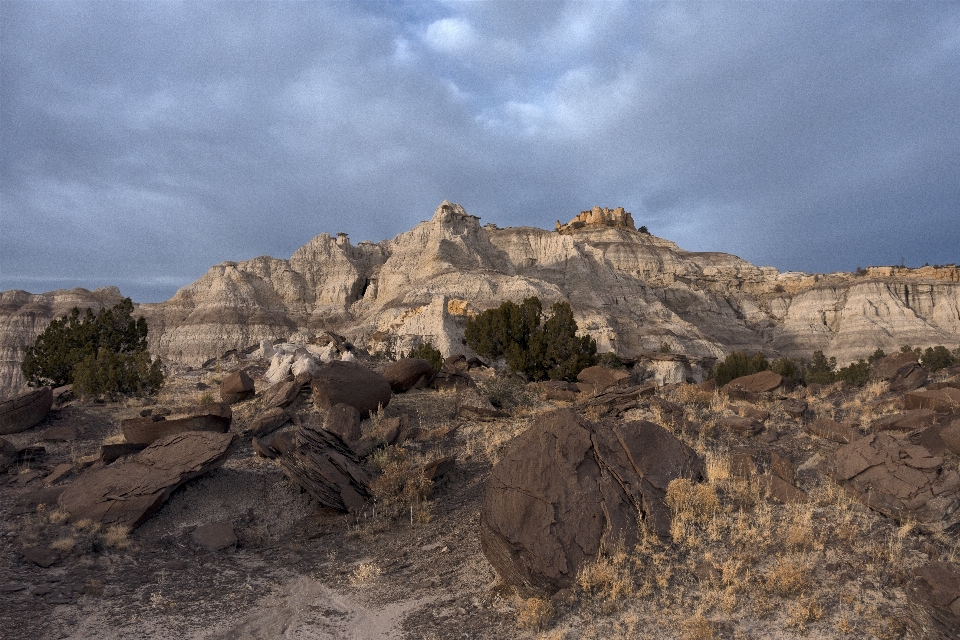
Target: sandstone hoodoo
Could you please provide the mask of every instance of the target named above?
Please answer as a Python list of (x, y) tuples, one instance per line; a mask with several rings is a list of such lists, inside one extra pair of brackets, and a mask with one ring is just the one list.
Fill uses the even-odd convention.
[(637, 541), (638, 527), (644, 525), (660, 536), (669, 536), (671, 516), (665, 501), (667, 484), (680, 477), (701, 480), (705, 469), (698, 455), (658, 425), (647, 422), (608, 422), (592, 423), (565, 409), (538, 417), (526, 431), (519, 435), (491, 472), (481, 510), (480, 544), (487, 558), (505, 581), (527, 592), (547, 594), (572, 586), (582, 564), (595, 558), (602, 549), (611, 550), (620, 544), (629, 549)]

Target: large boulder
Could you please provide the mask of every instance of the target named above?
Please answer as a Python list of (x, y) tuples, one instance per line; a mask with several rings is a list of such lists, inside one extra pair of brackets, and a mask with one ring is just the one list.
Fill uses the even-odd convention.
[(0, 435), (4, 435), (22, 432), (36, 425), (45, 417), (52, 407), (53, 396), (51, 387), (42, 387), (26, 391), (12, 398), (0, 402)]
[(233, 436), (229, 434), (201, 431), (173, 434), (155, 442), (139, 453), (113, 465), (89, 470), (80, 476), (61, 493), (58, 502), (74, 521), (88, 519), (103, 526), (118, 525), (131, 529), (140, 525), (161, 506), (174, 490), (184, 483), (221, 465), (226, 458)]
[(231, 373), (220, 384), (220, 393), (222, 401), (227, 404), (234, 404), (250, 397), (255, 393), (255, 387), (253, 379), (243, 370)]
[(629, 385), (631, 376), (628, 371), (620, 369), (615, 369), (599, 366), (592, 366), (581, 370), (577, 377), (577, 386), (582, 393), (598, 393), (611, 387)]
[(751, 399), (751, 394), (769, 393), (784, 386), (786, 382), (785, 378), (771, 371), (763, 371), (758, 373), (740, 377), (735, 379), (724, 385), (722, 390), (732, 397), (738, 397), (745, 396), (745, 399)]
[(909, 622), (918, 637), (933, 640), (955, 638), (960, 637), (960, 567), (952, 563), (941, 561), (934, 561), (911, 571), (913, 579), (908, 587), (907, 592), (912, 615)]
[(359, 440), (361, 436), (361, 421), (359, 412), (355, 407), (342, 403), (338, 403), (326, 411), (323, 417), (323, 428), (335, 434), (347, 443), (353, 443)]
[(909, 409), (929, 409), (942, 414), (953, 413), (960, 405), (960, 389), (946, 387), (938, 390), (922, 390), (907, 392), (904, 396), (904, 408)]
[(927, 381), (928, 375), (925, 369), (919, 364), (917, 356), (913, 351), (909, 351), (883, 357), (870, 365), (870, 378), (877, 380), (890, 381), (890, 390), (896, 392), (910, 391), (920, 387)]
[(394, 393), (403, 393), (413, 388), (422, 381), (428, 381), (434, 374), (433, 366), (428, 360), (416, 358), (402, 358), (389, 364), (384, 370), (383, 374)]
[(328, 409), (337, 404), (342, 403), (355, 407), (360, 413), (361, 419), (368, 417), (370, 413), (388, 405), (392, 395), (390, 385), (385, 377), (355, 362), (333, 361), (324, 365), (318, 373), (314, 375), (311, 383), (314, 404), (317, 409)]
[(170, 417), (155, 415), (121, 420), (121, 426), (126, 442), (133, 443), (149, 444), (157, 440), (174, 434), (192, 431), (203, 431), (225, 433), (229, 430), (232, 419), (232, 412), (228, 405), (220, 403), (212, 403), (199, 406), (197, 410), (184, 415)]
[(492, 469), (482, 504), (480, 528), (481, 549), (502, 579), (526, 592), (549, 594), (572, 586), (581, 565), (595, 558), (602, 548), (611, 549), (621, 542), (628, 549), (637, 541), (639, 516), (656, 535), (669, 536), (671, 513), (665, 502), (666, 487), (673, 479), (684, 477), (700, 480), (705, 469), (698, 455), (660, 426), (645, 421), (617, 424), (610, 420), (594, 424), (566, 409), (540, 415), (527, 430), (515, 438), (507, 453)]
[(7, 470), (17, 462), (18, 452), (17, 448), (10, 442), (0, 437), (0, 473), (6, 472)]
[(871, 422), (871, 429), (875, 431), (898, 431), (909, 432), (921, 429), (934, 423), (937, 417), (936, 412), (930, 409), (916, 409), (880, 417)]
[(873, 434), (841, 447), (835, 453), (833, 475), (836, 481), (855, 498), (872, 508), (899, 521), (913, 521), (926, 531), (939, 530), (960, 520), (957, 509), (960, 505), (960, 474), (954, 469), (944, 465), (944, 458), (932, 455), (925, 447), (900, 440), (884, 433)]

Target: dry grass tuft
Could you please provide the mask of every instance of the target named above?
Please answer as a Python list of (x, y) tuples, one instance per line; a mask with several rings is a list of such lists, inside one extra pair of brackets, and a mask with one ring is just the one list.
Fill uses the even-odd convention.
[(781, 557), (776, 560), (771, 568), (764, 576), (765, 583), (768, 589), (781, 597), (796, 596), (809, 590), (812, 585), (811, 571), (812, 567), (810, 562), (805, 558), (801, 557)]
[(53, 541), (50, 545), (51, 548), (65, 554), (70, 553), (76, 545), (76, 540), (71, 537), (64, 537)]
[(131, 542), (129, 538), (129, 529), (122, 525), (111, 525), (106, 531), (103, 537), (103, 541), (105, 546), (117, 549), (126, 549), (131, 546)]
[(787, 609), (787, 624), (802, 633), (806, 633), (808, 624), (820, 620), (823, 616), (825, 611), (823, 605), (816, 596), (811, 596), (807, 597), (800, 597), (795, 602), (790, 604)]
[(610, 601), (615, 601), (623, 597), (631, 596), (634, 592), (633, 580), (627, 554), (620, 549), (609, 555), (600, 555), (595, 562), (584, 565), (579, 572), (577, 582), (581, 589), (594, 596)]
[(521, 601), (521, 603), (518, 607), (515, 616), (518, 629), (530, 629), (540, 631), (552, 620), (555, 614), (554, 608), (549, 601), (541, 598), (529, 598)]
[(357, 566), (350, 575), (350, 581), (355, 587), (372, 581), (378, 578), (382, 573), (382, 569), (372, 561), (370, 562), (363, 562), (357, 565)]
[(702, 612), (699, 612), (695, 615), (680, 622), (680, 637), (685, 640), (714, 640), (717, 636), (716, 624), (705, 618)]

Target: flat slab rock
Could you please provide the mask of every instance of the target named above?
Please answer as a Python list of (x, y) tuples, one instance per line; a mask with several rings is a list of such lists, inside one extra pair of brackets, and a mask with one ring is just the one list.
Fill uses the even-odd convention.
[(232, 411), (226, 404), (220, 403), (201, 404), (195, 412), (189, 414), (168, 418), (164, 415), (155, 414), (148, 416), (121, 420), (121, 427), (126, 442), (130, 443), (149, 444), (157, 440), (179, 433), (194, 431), (206, 431), (224, 433), (229, 430), (232, 420)]
[(703, 479), (704, 464), (697, 454), (664, 429), (647, 421), (616, 424), (612, 421), (593, 423), (566, 409), (541, 415), (517, 438), (491, 472), (481, 508), (480, 539), (484, 555), (503, 579), (525, 592), (551, 594), (573, 585), (581, 565), (595, 558), (601, 549), (611, 549), (620, 542), (628, 549), (637, 541), (641, 517), (646, 526), (660, 536), (669, 536), (671, 513), (664, 500), (668, 483), (677, 478)]
[(113, 465), (89, 470), (83, 474), (62, 492), (57, 503), (70, 514), (72, 520), (89, 519), (104, 526), (118, 525), (133, 529), (141, 524), (160, 507), (173, 491), (184, 483), (219, 466), (225, 461), (233, 435), (211, 432), (186, 432), (168, 436), (155, 442), (139, 453)]
[(835, 454), (833, 476), (851, 495), (868, 506), (899, 521), (910, 520), (917, 522), (920, 527), (929, 531), (944, 528), (960, 520), (957, 510), (960, 505), (960, 476), (955, 469), (945, 467), (943, 458), (931, 454), (925, 447), (900, 440), (884, 432), (870, 435), (838, 449)]
[(909, 602), (915, 613), (911, 621), (920, 638), (955, 638), (960, 636), (960, 567), (949, 562), (935, 561), (916, 569), (912, 572), (913, 580), (908, 589)]

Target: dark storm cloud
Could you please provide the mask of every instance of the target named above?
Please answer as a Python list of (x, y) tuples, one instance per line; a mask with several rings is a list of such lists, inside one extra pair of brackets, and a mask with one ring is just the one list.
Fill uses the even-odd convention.
[(327, 3), (48, 3), (5, 1), (0, 7), (0, 289), (116, 285), (139, 301), (164, 299), (217, 262), (267, 254), (285, 258), (317, 233), (347, 231), (354, 241), (387, 239), (427, 217), (444, 197), (499, 225), (547, 226), (593, 205), (625, 207), (654, 232), (689, 249), (727, 251), (784, 270), (830, 271), (871, 264), (956, 262), (960, 237), (960, 115), (960, 6), (943, 3), (690, 4), (549, 2)]

